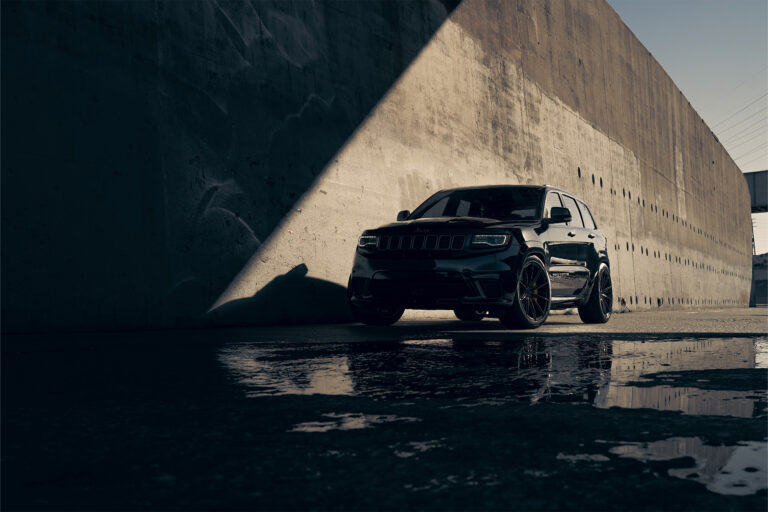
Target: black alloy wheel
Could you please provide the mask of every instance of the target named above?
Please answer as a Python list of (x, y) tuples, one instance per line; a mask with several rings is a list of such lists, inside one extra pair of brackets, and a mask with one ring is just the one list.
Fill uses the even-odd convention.
[(611, 318), (613, 302), (612, 285), (609, 267), (605, 263), (601, 263), (589, 299), (582, 305), (578, 307), (579, 315), (584, 323), (605, 323)]
[(404, 312), (404, 308), (387, 305), (381, 305), (370, 303), (357, 303), (352, 300), (352, 291), (348, 286), (347, 291), (347, 300), (350, 312), (355, 320), (361, 323), (368, 325), (385, 326), (394, 324), (400, 319)]
[(514, 303), (500, 317), (501, 322), (507, 327), (515, 329), (531, 329), (539, 326), (546, 321), (550, 311), (551, 295), (551, 286), (548, 272), (541, 259), (531, 255), (524, 260), (517, 282)]

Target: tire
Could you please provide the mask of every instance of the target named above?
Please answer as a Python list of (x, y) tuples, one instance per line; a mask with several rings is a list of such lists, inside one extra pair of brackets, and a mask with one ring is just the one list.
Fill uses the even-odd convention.
[(395, 323), (400, 319), (404, 312), (404, 308), (390, 307), (386, 306), (364, 305), (356, 305), (350, 300), (348, 295), (348, 304), (353, 317), (357, 321), (366, 325), (385, 326), (391, 325)]
[(454, 313), (457, 318), (462, 321), (481, 321), (484, 317), (484, 311), (474, 309), (465, 307), (454, 309)]
[(514, 302), (499, 318), (503, 325), (511, 329), (531, 329), (536, 328), (546, 321), (550, 310), (551, 298), (551, 285), (548, 272), (541, 260), (534, 256), (527, 256), (523, 262), (517, 279)]
[(610, 319), (612, 312), (612, 284), (609, 267), (605, 263), (601, 263), (596, 276), (591, 293), (587, 301), (578, 308), (579, 315), (583, 322), (588, 324), (599, 323), (605, 323)]

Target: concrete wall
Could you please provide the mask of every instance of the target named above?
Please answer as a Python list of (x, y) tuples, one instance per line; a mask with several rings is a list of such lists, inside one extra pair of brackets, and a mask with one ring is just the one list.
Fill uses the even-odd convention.
[(356, 239), (362, 230), (391, 220), (399, 209), (411, 209), (435, 190), (452, 186), (499, 183), (549, 183), (572, 191), (587, 200), (610, 244), (617, 306), (633, 309), (747, 304), (751, 273), (749, 195), (740, 171), (668, 76), (604, 1), (464, 1), (456, 7), (453, 2), (306, 2), (300, 0), (273, 2), (2, 3), (2, 161), (3, 329), (8, 330), (128, 328), (195, 324), (204, 318), (221, 323), (331, 321), (348, 319), (343, 297)]

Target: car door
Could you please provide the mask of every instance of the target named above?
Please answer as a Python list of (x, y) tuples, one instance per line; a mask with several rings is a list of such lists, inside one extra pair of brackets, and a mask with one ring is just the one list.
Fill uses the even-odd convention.
[[(562, 224), (551, 224), (540, 234), (549, 260), (549, 278), (552, 291), (552, 297), (556, 299), (573, 296), (573, 286), (570, 277), (573, 268), (572, 253), (574, 253), (573, 238), (567, 235), (571, 230), (570, 226)], [(543, 218), (550, 218), (551, 209), (556, 206), (564, 207), (559, 192), (549, 191), (544, 202)]]
[(552, 191), (548, 194), (557, 194), (558, 198), (548, 196), (545, 202), (545, 214), (548, 215), (547, 205), (558, 206), (557, 201), (561, 201), (562, 206), (570, 211), (572, 219), (569, 223), (549, 225), (544, 233), (544, 242), (549, 258), (549, 267), (552, 295), (554, 299), (575, 297), (580, 293), (588, 281), (589, 273), (587, 265), (588, 253), (588, 238), (580, 212), (573, 198), (565, 194), (559, 194)]
[[(567, 232), (565, 224), (549, 224), (541, 235), (543, 242), (544, 248), (547, 253), (549, 261), (549, 268), (551, 291), (553, 297), (563, 297), (567, 287), (566, 284), (567, 269), (563, 265), (565, 254), (567, 251), (563, 244)], [(542, 216), (545, 220), (550, 217), (552, 207), (562, 207), (563, 205), (559, 194), (553, 191), (549, 191), (545, 200), (544, 210)]]
[(577, 200), (577, 204), (581, 213), (584, 224), (584, 228), (587, 238), (586, 256), (587, 255), (586, 265), (589, 270), (591, 275), (595, 275), (599, 267), (599, 261), (600, 253), (605, 250), (605, 239), (598, 229), (589, 209), (586, 204), (581, 201)]

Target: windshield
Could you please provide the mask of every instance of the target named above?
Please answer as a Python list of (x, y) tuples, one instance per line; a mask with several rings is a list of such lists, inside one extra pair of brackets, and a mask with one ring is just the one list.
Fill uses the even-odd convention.
[(409, 219), (444, 217), (478, 217), (501, 220), (534, 220), (538, 219), (543, 188), (515, 187), (501, 187), (496, 188), (463, 189), (437, 194), (426, 201), (413, 212)]

